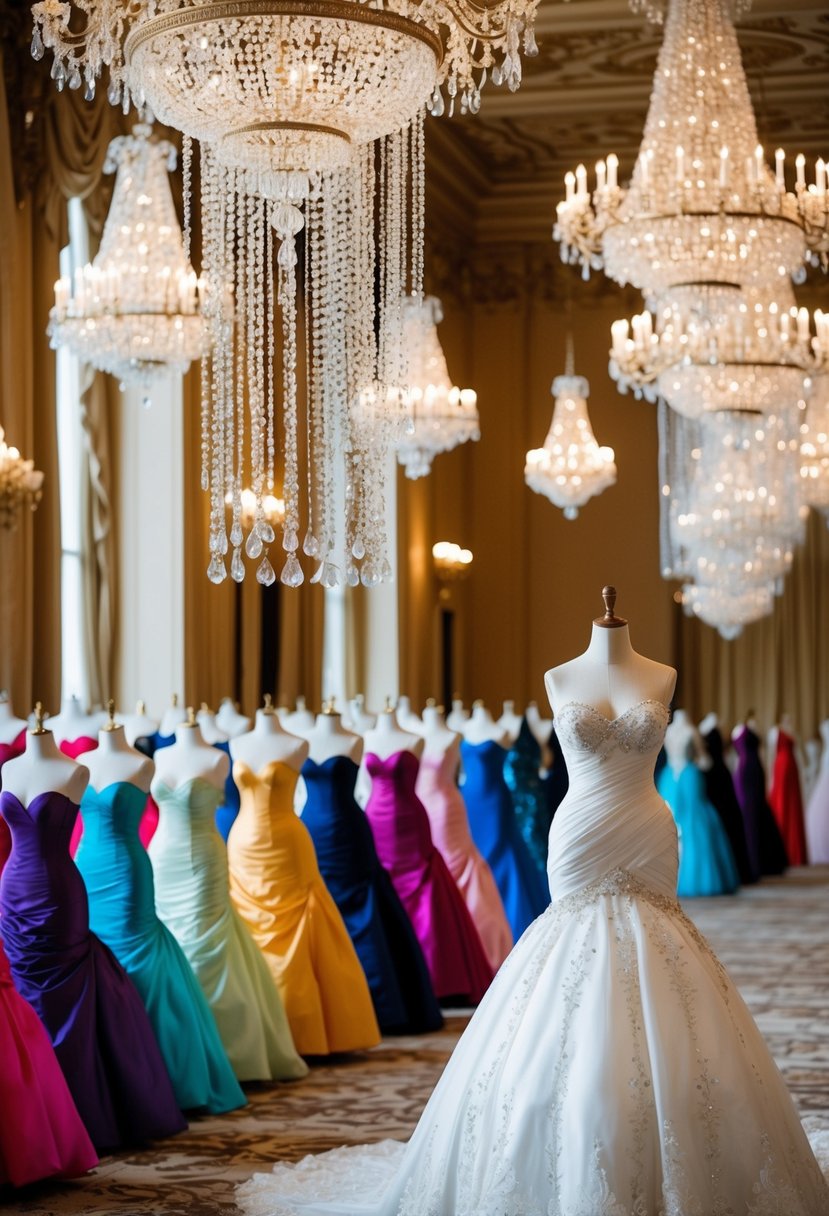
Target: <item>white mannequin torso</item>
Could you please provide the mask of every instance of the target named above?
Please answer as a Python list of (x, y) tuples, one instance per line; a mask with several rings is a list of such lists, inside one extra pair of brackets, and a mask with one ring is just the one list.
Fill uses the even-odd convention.
[(295, 710), (282, 718), (282, 724), (286, 730), (298, 736), (305, 737), (315, 726), (315, 715), (307, 709), (305, 696), (297, 696)]
[(713, 730), (719, 728), (719, 718), (716, 712), (710, 712), (703, 718), (699, 724), (699, 728), (700, 734), (704, 736), (708, 734)]
[(238, 711), (231, 697), (224, 697), (221, 702), (215, 718), (216, 727), (225, 734), (226, 738), (233, 738), (250, 730), (252, 725), (251, 719)]
[(229, 759), (226, 753), (206, 743), (198, 726), (183, 722), (175, 730), (176, 743), (158, 750), (155, 756), (155, 776), (152, 783), (161, 782), (169, 789), (173, 790), (194, 778), (201, 778), (222, 790), (229, 770)]
[(450, 729), (459, 733), (463, 733), (463, 726), (470, 716), (469, 712), (465, 708), (463, 702), (460, 698), (455, 698), (452, 702), (452, 707), (446, 719), (446, 724)]
[(159, 734), (164, 737), (175, 735), (177, 727), (186, 721), (187, 716), (183, 707), (179, 706), (177, 696), (174, 695), (171, 704), (163, 714), (158, 730)]
[(554, 714), (571, 701), (591, 706), (610, 719), (614, 719), (646, 700), (655, 700), (668, 707), (676, 684), (676, 671), (670, 667), (640, 655), (632, 649), (627, 623), (610, 629), (594, 623), (589, 648), (580, 656), (545, 673), (545, 685)]
[(684, 710), (677, 709), (665, 732), (664, 745), (668, 763), (674, 773), (678, 774), (690, 760), (701, 768), (710, 767), (710, 761), (705, 752), (700, 734)]
[(424, 750), (424, 739), (416, 734), (403, 730), (398, 723), (394, 710), (387, 710), (379, 715), (376, 726), (365, 734), (364, 739), (365, 754), (372, 753), (384, 760), (398, 751), (410, 750), (419, 758)]
[(14, 715), (10, 699), (4, 694), (0, 700), (0, 743), (11, 744), (26, 727), (27, 723)]
[(552, 719), (546, 719), (542, 717), (536, 701), (530, 701), (527, 706), (525, 713), (529, 727), (542, 749), (549, 741), (553, 725)]
[(510, 743), (515, 741), (520, 731), (522, 720), (522, 716), (515, 712), (515, 702), (512, 700), (503, 701), (502, 712), (497, 724), (507, 736)]
[(131, 715), (126, 715), (121, 718), (126, 739), (130, 746), (134, 746), (136, 739), (141, 738), (150, 738), (159, 728), (159, 721), (146, 715), (143, 701), (138, 703), (135, 713)]
[(96, 723), (94, 717), (84, 712), (79, 699), (75, 696), (71, 696), (63, 701), (60, 712), (56, 717), (49, 719), (49, 730), (54, 736), (58, 744), (65, 741), (73, 741), (85, 735), (93, 738), (96, 728)]
[(819, 727), (822, 744), (821, 771), (829, 770), (829, 718), (821, 722)]
[(79, 803), (89, 781), (89, 773), (87, 767), (67, 757), (59, 749), (54, 735), (50, 730), (39, 733), (30, 732), (26, 738), (26, 751), (8, 762), (3, 767), (3, 788), (14, 795), (26, 808), (34, 798), (45, 792), (54, 792), (63, 794), (75, 803)]
[(398, 699), (396, 713), (398, 723), (401, 728), (409, 733), (418, 734), (422, 733), (422, 722), (419, 716), (412, 710), (409, 696), (400, 695)]
[(154, 771), (153, 761), (129, 745), (123, 726), (118, 725), (112, 730), (103, 729), (98, 734), (99, 747), (85, 754), (83, 763), (89, 772), (91, 786), (99, 793), (111, 784), (127, 782), (148, 793)]
[(458, 733), (449, 729), (445, 722), (442, 712), (436, 706), (425, 706), (423, 713), (423, 725), (424, 755), (434, 758), (438, 758), (444, 755), (456, 742), (459, 738)]
[(205, 741), (212, 745), (228, 741), (229, 735), (217, 725), (217, 716), (204, 705), (196, 715), (196, 719)]
[(341, 716), (335, 712), (325, 712), (318, 715), (314, 727), (307, 737), (310, 748), (310, 758), (317, 764), (321, 764), (333, 756), (342, 755), (348, 757), (358, 764), (362, 758), (363, 748), (363, 740), (360, 736), (345, 729), (342, 724)]
[(487, 741), (494, 741), (505, 747), (509, 745), (509, 737), (500, 725), (494, 721), (491, 714), (484, 704), (479, 701), (474, 704), (471, 716), (463, 725), (463, 732), (464, 738), (468, 743), (477, 744)]
[(309, 752), (309, 745), (306, 739), (297, 736), (285, 730), (275, 712), (259, 708), (256, 712), (253, 729), (232, 739), (230, 743), (230, 753), (233, 761), (240, 760), (254, 772), (258, 773), (270, 762), (281, 762), (299, 772)]

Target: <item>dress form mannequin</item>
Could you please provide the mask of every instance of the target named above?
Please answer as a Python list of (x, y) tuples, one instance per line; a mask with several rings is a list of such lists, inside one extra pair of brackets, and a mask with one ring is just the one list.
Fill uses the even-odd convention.
[(195, 716), (205, 741), (212, 745), (227, 742), (229, 737), (226, 731), (219, 727), (216, 714), (212, 712), (206, 703), (202, 702), (201, 708)]
[(322, 764), (331, 757), (339, 755), (346, 756), (359, 765), (363, 750), (363, 739), (359, 735), (343, 728), (341, 715), (337, 712), (332, 698), (324, 705), (322, 713), (317, 716), (315, 726), (307, 737), (310, 748), (309, 757), (317, 764)]
[(349, 703), (349, 716), (353, 729), (360, 734), (364, 734), (375, 726), (378, 717), (365, 709), (365, 699), (363, 694), (357, 694)]
[(179, 705), (178, 695), (174, 693), (171, 698), (171, 704), (165, 712), (158, 729), (158, 733), (163, 737), (169, 737), (175, 735), (177, 727), (186, 721), (187, 715), (183, 707)]
[(497, 724), (504, 732), (507, 736), (511, 743), (516, 739), (521, 727), (522, 716), (515, 712), (515, 701), (506, 699), (503, 703), (501, 716), (498, 720)]
[(463, 728), (465, 723), (469, 718), (469, 711), (465, 709), (462, 698), (455, 696), (452, 701), (452, 706), (446, 720), (446, 724), (450, 729), (459, 733), (463, 733)]
[(65, 741), (73, 741), (85, 735), (89, 735), (95, 729), (94, 718), (84, 712), (79, 698), (74, 695), (64, 699), (60, 713), (50, 720), (50, 730), (59, 744)]
[(251, 719), (239, 712), (232, 698), (226, 696), (221, 702), (215, 718), (216, 727), (224, 733), (227, 738), (233, 738), (248, 731), (251, 727)]
[(230, 754), (233, 761), (242, 761), (254, 772), (258, 773), (269, 763), (277, 761), (299, 771), (309, 752), (309, 745), (307, 740), (291, 733), (284, 729), (271, 703), (271, 696), (266, 694), (264, 707), (257, 710), (253, 729), (232, 739), (230, 745)]
[(84, 765), (88, 770), (92, 787), (99, 792), (114, 784), (124, 782), (134, 785), (144, 793), (148, 793), (154, 769), (153, 761), (130, 746), (126, 738), (124, 727), (114, 721), (114, 703), (109, 701), (109, 719), (98, 735), (99, 745), (97, 749), (86, 754)]
[(594, 620), (590, 644), (582, 655), (545, 673), (545, 685), (554, 715), (569, 703), (576, 702), (590, 706), (613, 722), (623, 714), (646, 701), (658, 701), (667, 707), (673, 694), (677, 675), (674, 669), (638, 654), (631, 645), (627, 620), (614, 615), (616, 589), (606, 585), (602, 593), (605, 604), (605, 615)]
[(175, 744), (157, 751), (155, 761), (155, 777), (172, 791), (181, 785), (198, 777), (222, 790), (229, 770), (229, 759), (225, 752), (213, 747), (204, 740), (196, 720), (193, 708), (188, 706), (185, 720), (175, 728)]
[(283, 722), (284, 727), (291, 733), (304, 737), (312, 730), (315, 724), (315, 718), (312, 712), (307, 709), (305, 697), (299, 694), (296, 699), (296, 709), (286, 717)]
[(0, 693), (0, 744), (11, 744), (28, 725), (25, 721), (15, 716), (8, 693), (4, 691)]
[(385, 710), (379, 715), (375, 727), (364, 735), (365, 753), (372, 753), (381, 759), (385, 759), (398, 751), (409, 750), (420, 758), (424, 748), (424, 741), (422, 737), (401, 728), (395, 711), (391, 704), (391, 700), (387, 699)]
[(442, 754), (459, 738), (458, 732), (451, 730), (446, 724), (442, 707), (437, 707), (433, 701), (429, 701), (424, 709), (422, 717), (423, 727), (422, 732), (424, 740), (424, 755), (435, 756)]
[(159, 721), (146, 715), (146, 709), (144, 701), (138, 700), (134, 714), (122, 716), (122, 721), (124, 728), (124, 733), (127, 741), (131, 747), (135, 745), (136, 739), (149, 739), (159, 728)]
[(781, 715), (779, 722), (772, 726), (767, 735), (766, 742), (766, 765), (768, 788), (772, 785), (779, 733), (782, 729), (794, 742), (794, 750), (800, 772), (802, 773), (803, 762), (799, 740), (791, 716), (787, 711)]
[(668, 762), (674, 773), (678, 774), (689, 760), (703, 771), (711, 765), (699, 733), (684, 709), (678, 709), (674, 711), (672, 720), (666, 730), (664, 744)]
[(719, 728), (720, 724), (719, 717), (716, 712), (710, 712), (700, 721), (698, 729), (702, 737), (708, 734), (713, 730)]
[(802, 778), (803, 760), (799, 744), (789, 713), (784, 713), (778, 726), (773, 727), (768, 736), (768, 763), (767, 767), (768, 797), (786, 847), (789, 863), (793, 865), (805, 865), (808, 860), (807, 844), (805, 835)]
[(24, 807), (40, 794), (48, 792), (59, 793), (78, 804), (89, 781), (89, 773), (87, 768), (66, 756), (59, 750), (53, 733), (44, 728), (42, 707), (39, 701), (34, 710), (35, 725), (27, 737), (26, 752), (7, 762), (3, 770), (3, 788), (13, 794)]
[(402, 695), (398, 697), (396, 711), (398, 723), (403, 729), (415, 734), (420, 734), (422, 729), (422, 723), (420, 718), (412, 709), (409, 696)]
[(552, 730), (553, 724), (552, 719), (546, 719), (541, 716), (537, 702), (530, 700), (525, 711), (525, 716), (532, 732), (542, 749), (548, 744)]
[(467, 743), (475, 745), (489, 741), (496, 742), (505, 747), (509, 744), (509, 738), (503, 727), (494, 721), (491, 714), (482, 700), (478, 700), (473, 703), (472, 715), (463, 725), (463, 735)]

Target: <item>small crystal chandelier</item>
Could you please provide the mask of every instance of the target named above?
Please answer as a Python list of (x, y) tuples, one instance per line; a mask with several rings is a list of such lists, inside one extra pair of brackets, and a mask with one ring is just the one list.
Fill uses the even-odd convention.
[(806, 503), (814, 510), (822, 513), (829, 526), (829, 373), (815, 377), (806, 409), (805, 418), (800, 427), (800, 472), (803, 483), (803, 492)]
[[(403, 384), (402, 299), (423, 296), (424, 111), (477, 113), (486, 79), (515, 90), (521, 81), (521, 53), (537, 54), (533, 26), (538, 0), (432, 0), (420, 5), (394, 0), (372, 5), (349, 0), (67, 0), (40, 0), (34, 6), (33, 56), (52, 50), (55, 83), (92, 92), (105, 66), (112, 104), (149, 106), (161, 120), (182, 131), (185, 196), (190, 194), (192, 139), (199, 142), (204, 277), (223, 286), (205, 305), (212, 349), (202, 380), (202, 488), (210, 494), (210, 580), (217, 584), (227, 576), (226, 554), (247, 545), (241, 522), (241, 481), (247, 469), (257, 501), (254, 548), (274, 540), (260, 503), (274, 488), (277, 447), (283, 471), (282, 582), (294, 587), (305, 581), (297, 550), (319, 562), (315, 577), (327, 587), (344, 581), (371, 586), (392, 575), (387, 557), (386, 458), (403, 412), (396, 386)], [(277, 371), (274, 326), (278, 314), (282, 330), (281, 377)], [(297, 292), (299, 258), (303, 258), (303, 298)], [(233, 495), (229, 529), (225, 516), (225, 493)], [(304, 362), (304, 400), (300, 400), (298, 369)]]
[(55, 301), (48, 330), (52, 347), (66, 346), (83, 361), (118, 378), (122, 385), (137, 384), (148, 392), (157, 378), (172, 371), (184, 373), (203, 348), (204, 327), (200, 311), (200, 286), (189, 262), (175, 212), (168, 175), (175, 168), (176, 151), (168, 141), (151, 141), (152, 126), (138, 122), (129, 136), (117, 137), (109, 145), (103, 171), (116, 174), (113, 196), (99, 250), (92, 263), (76, 270), (74, 280), (64, 276), (55, 284)]
[(404, 387), (402, 398), (405, 419), (402, 438), (397, 443), (398, 462), (404, 467), (407, 478), (414, 479), (428, 475), (434, 457), (470, 440), (477, 441), (480, 437), (477, 395), (473, 389), (461, 389), (452, 384), (436, 327), (443, 318), (441, 303), (436, 297), (428, 296), (422, 299), (410, 296), (403, 300)]
[(0, 529), (11, 530), (16, 526), (21, 510), (27, 506), (34, 512), (42, 496), (43, 473), (35, 469), (33, 461), (22, 458), (18, 448), (6, 444), (4, 430), (0, 426)]
[(554, 505), (563, 509), (564, 517), (569, 520), (577, 518), (579, 509), (592, 497), (600, 494), (615, 483), (617, 472), (613, 448), (598, 445), (593, 432), (587, 408), (589, 385), (586, 378), (573, 374), (572, 334), (567, 335), (566, 373), (554, 379), (551, 390), (555, 400), (552, 421), (543, 446), (526, 453), (525, 481), (530, 489), (547, 497)]

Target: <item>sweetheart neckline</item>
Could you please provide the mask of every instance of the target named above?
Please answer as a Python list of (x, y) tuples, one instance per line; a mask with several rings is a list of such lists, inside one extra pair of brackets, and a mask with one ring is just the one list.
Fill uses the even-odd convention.
[(223, 791), (224, 781), (221, 789), (217, 786), (208, 778), (200, 774), (195, 775), (177, 783), (172, 787), (162, 778), (154, 778), (151, 787), (150, 793), (153, 794), (153, 786), (163, 786), (167, 792), (174, 795), (180, 790), (199, 781), (200, 781), (219, 795), (223, 795)]
[(633, 704), (620, 714), (612, 717), (604, 713), (595, 706), (575, 700), (569, 700), (562, 705), (554, 718), (560, 717), (567, 708), (576, 707), (589, 710), (596, 716), (611, 726), (622, 720), (635, 710), (649, 704), (658, 705), (668, 716), (671, 709), (658, 699), (652, 698), (645, 698)]
[(232, 769), (238, 765), (244, 768), (256, 778), (261, 780), (261, 775), (273, 767), (282, 767), (287, 769), (296, 776), (299, 777), (301, 771), (285, 761), (275, 759), (267, 762), (259, 768), (255, 769), (245, 761), (241, 759), (232, 760)]

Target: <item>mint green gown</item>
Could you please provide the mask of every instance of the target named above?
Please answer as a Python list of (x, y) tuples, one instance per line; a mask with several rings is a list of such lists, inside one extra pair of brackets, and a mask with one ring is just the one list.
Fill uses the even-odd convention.
[(156, 914), (152, 866), (139, 837), (138, 829), (148, 796), (130, 782), (116, 782), (99, 791), (89, 785), (80, 804), (85, 828), (75, 860), (87, 888), (91, 930), (111, 949), (139, 991), (157, 1039), (180, 1107), (222, 1113), (244, 1105), (246, 1100), (226, 1054), (215, 1021), (200, 986), (178, 943)]
[(267, 963), (230, 900), (227, 851), (215, 824), (215, 813), (224, 792), (202, 777), (195, 777), (172, 789), (156, 777), (151, 790), (159, 809), (159, 824), (148, 849), (155, 874), (156, 910), (182, 948), (205, 994), (237, 1078), (241, 1081), (290, 1079), (305, 1076), (308, 1068), (296, 1051), (282, 1001)]

